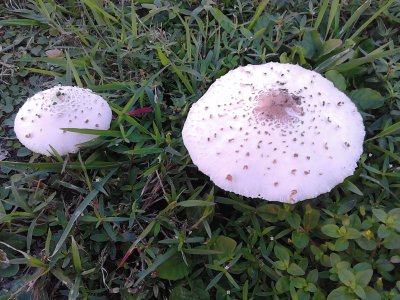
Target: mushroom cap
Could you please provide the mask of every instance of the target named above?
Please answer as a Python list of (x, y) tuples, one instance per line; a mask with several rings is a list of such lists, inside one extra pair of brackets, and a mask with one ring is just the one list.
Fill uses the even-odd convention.
[(359, 158), (363, 151), (363, 143), (365, 132), (362, 118), (353, 102), (329, 81), (319, 74), (296, 65), (275, 63), (269, 63), (261, 65), (249, 65), (232, 70), (212, 84), (208, 91), (191, 107), (182, 132), (183, 141), (194, 164), (218, 186), (225, 190), (249, 197), (292, 203), (315, 197), (330, 190), (354, 172)]
[(97, 137), (96, 135), (84, 134), (64, 131), (60, 128), (109, 129), (112, 117), (112, 112), (107, 102), (101, 97), (95, 94), (90, 90), (77, 87), (67, 86), (58, 86), (42, 91), (29, 98), (20, 109), (17, 114), (14, 124), (14, 130), (20, 142), (34, 152), (49, 156), (51, 152), (50, 144), (61, 156), (70, 153), (74, 153), (78, 151), (78, 144), (89, 141)]

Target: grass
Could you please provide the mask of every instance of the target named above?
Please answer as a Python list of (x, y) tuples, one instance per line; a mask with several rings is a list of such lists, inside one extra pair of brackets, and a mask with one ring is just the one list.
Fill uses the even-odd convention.
[[(400, 122), (400, 73), (399, 2), (392, 0), (368, 1), (221, 1), (218, 5), (208, 1), (170, 1), (51, 0), (21, 1), (6, 0), (0, 6), (0, 125), (0, 299), (315, 299), (400, 299), (400, 212), (399, 138)], [(363, 115), (367, 136), (356, 173), (329, 193), (295, 205), (281, 204), (245, 198), (219, 190), (192, 163), (182, 143), (181, 130), (190, 105), (200, 98), (213, 81), (234, 67), (247, 64), (261, 64), (270, 61), (295, 63), (322, 73), (355, 102)], [(43, 157), (32, 153), (18, 143), (12, 128), (16, 110), (29, 95), (57, 84), (70, 84), (88, 87), (105, 97), (112, 106), (114, 117), (111, 130), (96, 132), (100, 138), (85, 145), (78, 155)], [(151, 113), (128, 115), (132, 110), (151, 107)]]

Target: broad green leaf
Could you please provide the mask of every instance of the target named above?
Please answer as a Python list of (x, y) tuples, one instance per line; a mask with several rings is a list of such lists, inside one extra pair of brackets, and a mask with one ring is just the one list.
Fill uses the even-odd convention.
[(383, 244), (385, 248), (390, 249), (400, 249), (400, 235), (396, 233), (392, 232), (390, 235), (385, 238), (384, 238)]
[(353, 273), (353, 272), (348, 269), (344, 268), (340, 269), (338, 269), (338, 276), (340, 281), (347, 286), (349, 286), (355, 282), (355, 277)]
[(180, 285), (180, 286), (175, 287), (171, 292), (171, 293), (169, 296), (169, 300), (182, 300), (193, 299), (192, 297), (192, 293), (187, 289)]
[[(377, 291), (373, 288), (369, 286), (368, 286), (364, 288), (365, 294), (366, 292), (367, 298), (369, 300), (381, 300), (382, 298), (379, 292)], [(399, 300), (398, 296), (396, 299), (396, 297), (392, 299), (395, 300)]]
[(188, 299), (197, 300), (210, 300), (210, 297), (207, 291), (206, 291), (202, 281), (200, 280), (195, 280), (191, 286), (191, 290), (188, 290), (189, 286), (188, 285), (186, 289), (182, 286), (178, 286), (173, 289), (170, 294), (168, 299), (171, 300), (190, 300)]
[(335, 87), (342, 91), (345, 91), (346, 89), (346, 81), (343, 75), (338, 72), (334, 70), (331, 70), (325, 73), (325, 77), (331, 81), (332, 81)]
[(349, 290), (347, 287), (342, 286), (338, 288), (329, 293), (327, 300), (354, 300), (354, 296)]
[(274, 250), (274, 252), (276, 256), (279, 260), (283, 262), (288, 263), (290, 259), (290, 253), (287, 249), (282, 246), (278, 245), (275, 245)]
[(374, 239), (367, 239), (366, 237), (362, 236), (362, 237), (356, 240), (357, 244), (361, 247), (360, 248), (365, 250), (370, 251), (374, 250), (376, 247), (376, 243)]
[(380, 222), (385, 223), (387, 218), (387, 214), (384, 210), (380, 209), (374, 209), (373, 207), (372, 212), (373, 214)]
[(357, 229), (353, 228), (346, 228), (346, 232), (344, 236), (342, 236), (346, 239), (356, 239), (361, 237), (361, 234)]
[(320, 212), (309, 205), (307, 203), (303, 219), (303, 225), (306, 231), (313, 229), (318, 226), (319, 221), (320, 217)]
[(177, 252), (178, 251), (174, 248), (170, 248), (163, 254), (157, 257), (151, 265), (145, 270), (140, 272), (138, 275), (139, 278), (135, 281), (134, 286), (136, 286), (141, 282), (149, 275), (164, 263), (173, 257)]
[(290, 281), (290, 280), (289, 276), (282, 276), (284, 277), (280, 277), (278, 281), (276, 282), (275, 287), (278, 293), (281, 294), (286, 292), (289, 291)]
[(291, 227), (295, 229), (299, 229), (300, 227), (301, 221), (301, 217), (296, 213), (293, 212), (289, 213), (286, 219), (286, 220), (290, 225)]
[(0, 268), (0, 277), (7, 278), (15, 276), (18, 273), (19, 269), (19, 265), (17, 264), (12, 264), (14, 265), (9, 265), (9, 266), (4, 268)]
[(356, 103), (359, 108), (363, 110), (374, 109), (378, 108), (384, 105), (384, 100), (382, 96), (378, 91), (368, 88), (362, 88), (355, 90), (351, 91), (349, 95), (352, 100)]
[(368, 285), (373, 275), (373, 271), (372, 269), (368, 269), (356, 273), (355, 275), (355, 279), (357, 284), (364, 288), (365, 287)]
[(170, 280), (178, 280), (183, 278), (189, 274), (189, 268), (186, 264), (182, 258), (180, 254), (178, 254), (171, 258), (166, 261), (159, 266), (156, 271), (158, 277), (163, 279)]
[(333, 224), (326, 224), (321, 227), (322, 234), (323, 233), (328, 236), (333, 238), (337, 238), (341, 237), (341, 234), (339, 232), (339, 227), (337, 225)]
[(226, 236), (218, 236), (213, 247), (213, 250), (215, 250), (219, 251), (223, 253), (218, 255), (221, 259), (223, 258), (227, 258), (232, 257), (237, 244), (235, 240)]
[(305, 57), (309, 59), (314, 59), (318, 57), (319, 57), (323, 50), (323, 42), (321, 37), (317, 31), (313, 30), (314, 31), (306, 31), (304, 34), (303, 39), (300, 44), (300, 45), (305, 51)]
[(292, 241), (294, 245), (298, 248), (302, 249), (306, 247), (308, 245), (309, 241), (309, 237), (306, 233), (299, 231), (293, 231), (292, 234)]
[(335, 250), (339, 252), (341, 251), (345, 251), (349, 246), (349, 241), (343, 237), (336, 239), (335, 244)]
[(291, 263), (288, 268), (287, 271), (290, 274), (296, 276), (302, 276), (306, 273), (304, 271), (301, 267), (294, 263)]
[(355, 287), (353, 289), (354, 293), (361, 299), (366, 299), (366, 295), (367, 296), (363, 288), (359, 285), (355, 285)]
[(268, 222), (275, 222), (276, 220), (280, 220), (286, 217), (288, 213), (284, 211), (281, 206), (274, 204), (262, 204), (261, 206), (257, 207), (257, 215), (258, 215), (264, 220)]

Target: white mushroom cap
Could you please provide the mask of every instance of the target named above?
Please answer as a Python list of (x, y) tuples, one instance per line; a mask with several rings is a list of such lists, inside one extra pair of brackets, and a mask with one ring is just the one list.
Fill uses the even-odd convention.
[(263, 65), (250, 65), (233, 70), (217, 80), (202, 97), (191, 108), (182, 132), (183, 140), (195, 165), (217, 185), (225, 190), (250, 197), (291, 203), (315, 197), (330, 190), (353, 173), (363, 149), (363, 141), (365, 134), (362, 118), (356, 107), (346, 95), (334, 87), (332, 83), (317, 73), (292, 64), (267, 63)]
[(46, 155), (50, 155), (51, 150), (50, 145), (61, 155), (78, 151), (78, 144), (89, 141), (98, 136), (64, 131), (60, 128), (109, 129), (112, 117), (112, 112), (107, 102), (101, 97), (95, 94), (90, 90), (77, 87), (67, 86), (57, 86), (43, 91), (36, 94), (27, 100), (17, 113), (14, 125), (14, 129), (19, 141), (29, 149), (35, 152)]

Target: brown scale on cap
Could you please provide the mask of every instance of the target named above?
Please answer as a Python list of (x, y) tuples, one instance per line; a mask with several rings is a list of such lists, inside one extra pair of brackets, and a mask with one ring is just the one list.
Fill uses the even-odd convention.
[(295, 202), (295, 199), (293, 198), (298, 192), (298, 191), (294, 189), (294, 190), (291, 191), (289, 197), (289, 198), (291, 202)]
[(301, 107), (301, 102), (300, 97), (290, 94), (284, 89), (274, 90), (262, 93), (257, 97), (258, 105), (253, 111), (254, 114), (258, 120), (263, 121), (273, 120), (282, 123), (286, 123), (292, 120), (293, 116), (289, 115), (288, 111), (290, 110), (296, 114), (300, 115), (303, 113), (303, 109)]

